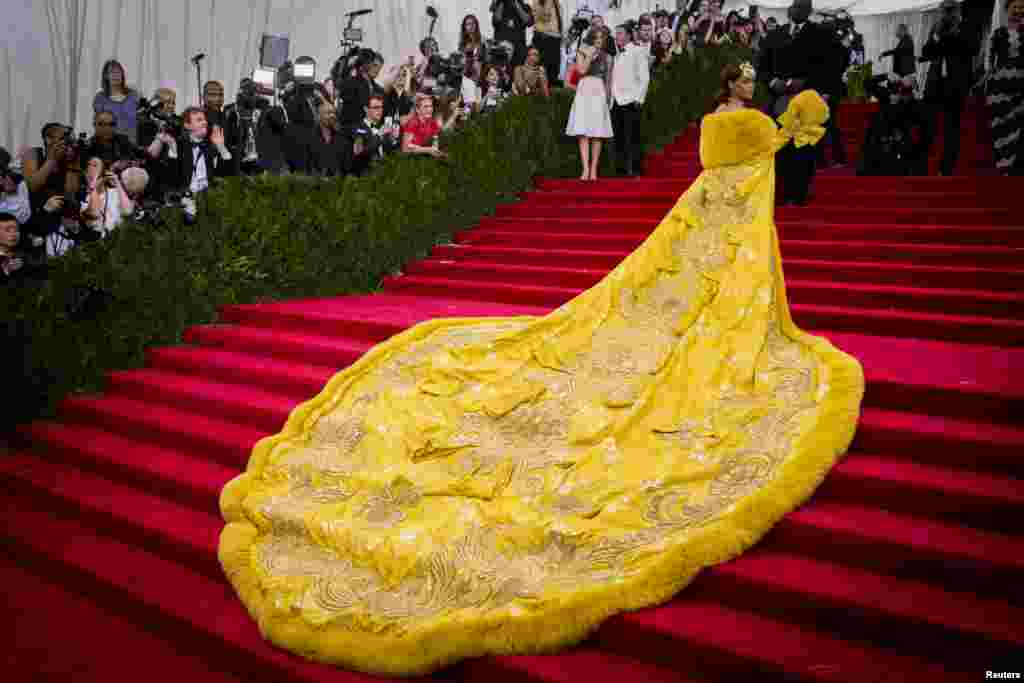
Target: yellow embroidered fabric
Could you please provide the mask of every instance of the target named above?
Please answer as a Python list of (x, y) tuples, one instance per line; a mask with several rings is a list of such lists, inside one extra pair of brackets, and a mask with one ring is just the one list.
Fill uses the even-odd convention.
[(773, 216), (774, 151), (786, 142), (769, 118), (753, 110), (708, 115), (702, 126), (701, 154), (706, 169), (644, 243), (597, 285), (543, 318), (445, 319), (423, 323), (378, 346), (333, 378), (319, 396), (295, 409), (281, 433), (257, 443), (246, 471), (226, 486), (220, 500), (225, 520), (218, 554), (227, 576), (268, 640), (307, 657), (381, 675), (421, 674), (466, 657), (495, 653), (547, 652), (576, 643), (613, 613), (663, 602), (692, 580), (701, 568), (737, 556), (810, 495), (850, 443), (858, 416), (864, 377), (857, 361), (793, 325), (787, 305)]

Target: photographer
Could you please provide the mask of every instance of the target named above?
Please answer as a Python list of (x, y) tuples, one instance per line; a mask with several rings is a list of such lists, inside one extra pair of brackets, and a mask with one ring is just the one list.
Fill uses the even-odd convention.
[(100, 157), (108, 167), (116, 164), (125, 165), (134, 157), (135, 145), (125, 136), (117, 132), (117, 120), (114, 113), (110, 111), (99, 111), (94, 114), (94, 135), (81, 153), (83, 158)]
[(961, 116), (965, 101), (972, 84), (972, 61), (979, 48), (979, 40), (963, 27), (959, 3), (955, 0), (943, 0), (940, 6), (942, 17), (932, 30), (922, 50), (921, 62), (931, 62), (927, 73), (924, 96), (926, 104), (931, 108), (925, 135), (925, 147), (929, 150), (934, 141), (939, 113), (943, 114), (943, 127), (944, 147), (940, 170), (940, 175), (952, 175), (959, 157)]
[(896, 79), (894, 75), (882, 74), (871, 79), (866, 85), (867, 94), (879, 102), (880, 110), (873, 114), (870, 120), (857, 170), (857, 175), (872, 176), (899, 176), (914, 175), (927, 168), (927, 159), (922, 141), (926, 115), (914, 97), (912, 77)]
[(166, 162), (173, 189), (184, 190), (183, 205), (186, 211), (186, 217), (190, 219), (195, 217), (194, 196), (208, 189), (211, 178), (227, 176), (233, 174), (232, 156), (226, 145), (223, 130), (216, 126), (210, 133), (204, 110), (197, 107), (188, 107), (183, 115), (184, 134), (177, 140), (167, 132), (161, 132), (147, 150), (152, 159), (160, 159), (166, 146), (167, 153)]
[(81, 173), (78, 143), (73, 137), (70, 129), (59, 123), (48, 123), (41, 130), (44, 146), (31, 149), (23, 162), (24, 174), (32, 200), (33, 209), (37, 210), (52, 197), (77, 194), (81, 186)]
[(338, 94), (342, 102), (339, 119), (342, 126), (350, 126), (357, 125), (364, 117), (366, 107), (372, 95), (383, 95), (384, 91), (375, 81), (380, 72), (383, 65), (383, 59), (374, 51), (367, 49), (362, 49), (358, 54), (352, 71), (349, 76), (342, 81)]
[(134, 211), (134, 203), (116, 174), (107, 168), (102, 159), (93, 156), (87, 161), (86, 172), (87, 195), (81, 207), (82, 223), (99, 237), (104, 236), (119, 225), (123, 217), (131, 215)]
[(259, 144), (260, 130), (269, 124), (269, 119), (261, 124), (261, 117), (270, 110), (270, 101), (261, 95), (257, 84), (250, 78), (242, 78), (235, 101), (224, 108), (224, 132), (227, 146), (235, 162), (236, 171), (248, 175), (257, 174), (261, 169), (259, 161), (266, 151)]
[(384, 98), (380, 95), (371, 95), (365, 111), (365, 116), (362, 124), (354, 127), (349, 132), (353, 147), (352, 172), (357, 175), (365, 173), (374, 162), (395, 151), (400, 147), (400, 129), (393, 125), (389, 126), (384, 123)]
[(524, 63), (526, 58), (526, 29), (534, 24), (534, 17), (531, 8), (522, 0), (492, 0), (489, 10), (492, 14), (492, 21), (494, 29), (494, 39), (499, 42), (508, 40), (513, 46), (514, 50), (510, 64), (511, 68)]

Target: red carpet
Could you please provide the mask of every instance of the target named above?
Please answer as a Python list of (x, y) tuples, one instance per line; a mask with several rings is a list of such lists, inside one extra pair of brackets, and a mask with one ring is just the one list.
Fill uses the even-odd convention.
[[(1024, 223), (1017, 208), (1019, 181), (971, 174), (987, 157), (976, 116), (967, 116), (962, 175), (949, 178), (857, 178), (842, 170), (819, 174), (811, 207), (780, 210), (777, 215), (789, 294), (797, 322), (862, 359), (868, 382), (863, 418), (853, 448), (808, 505), (791, 514), (752, 551), (706, 573), (668, 605), (614, 617), (580, 648), (554, 656), (491, 657), (467, 662), (432, 678), (457, 681), (736, 681), (979, 681), (986, 670), (1007, 671), (1024, 645), (1024, 543), (1018, 522), (1024, 509), (1024, 381)], [(538, 188), (391, 279), (377, 295), (227, 307), (219, 324), (189, 329), (185, 346), (152, 349), (147, 369), (113, 373), (106, 396), (68, 398), (58, 421), (25, 427), (32, 448), (0, 460), (5, 509), (2, 533), (9, 559), (0, 569), (8, 595), (2, 616), (10, 629), (5, 680), (107, 681), (113, 672), (161, 680), (276, 682), (371, 680), (310, 663), (266, 645), (221, 576), (216, 558), (218, 489), (242, 467), (255, 440), (280, 428), (290, 409), (375, 343), (421, 320), (441, 316), (542, 314), (595, 282), (643, 239), (697, 172), (695, 133), (692, 129), (650, 160), (646, 178), (596, 181), (540, 180)], [(851, 107), (841, 119), (852, 145), (867, 113)]]

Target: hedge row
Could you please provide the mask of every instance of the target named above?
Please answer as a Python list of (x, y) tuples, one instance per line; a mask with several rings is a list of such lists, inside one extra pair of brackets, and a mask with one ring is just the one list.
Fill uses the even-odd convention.
[[(384, 277), (443, 241), (528, 188), (535, 176), (571, 176), (580, 172), (575, 141), (563, 135), (573, 93), (559, 90), (549, 100), (514, 98), (496, 113), (473, 122), (449, 140), (450, 161), (442, 163), (427, 159), (387, 158), (369, 176), (322, 179), (296, 176), (232, 178), (208, 193), (200, 207), (198, 224), (186, 226), (173, 213), (162, 227), (126, 223), (102, 242), (86, 245), (52, 261), (49, 280), (40, 288), (6, 287), (0, 292), (7, 349), (3, 356), (5, 393), (16, 398), (17, 408), (3, 420), (12, 423), (51, 413), (67, 391), (99, 391), (106, 371), (142, 366), (146, 347), (177, 343), (186, 327), (215, 321), (220, 305), (373, 291)], [(642, 122), (648, 149), (664, 144), (705, 111), (722, 65), (741, 56), (732, 49), (708, 49), (694, 58), (679, 59), (653, 82)], [(610, 152), (604, 156), (604, 172), (611, 175), (615, 160)]]

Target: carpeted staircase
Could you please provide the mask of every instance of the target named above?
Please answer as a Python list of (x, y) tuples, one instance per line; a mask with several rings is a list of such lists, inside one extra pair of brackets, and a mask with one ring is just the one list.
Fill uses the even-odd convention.
[[(962, 175), (948, 178), (859, 178), (842, 169), (820, 173), (810, 206), (776, 212), (789, 295), (798, 325), (827, 337), (863, 361), (868, 383), (863, 415), (853, 447), (808, 504), (788, 516), (751, 552), (711, 569), (667, 605), (614, 617), (579, 648), (553, 656), (490, 657), (463, 663), (432, 678), (453, 681), (739, 681), (980, 681), (990, 671), (1019, 671), (1024, 635), (1024, 537), (1019, 527), (1024, 499), (1024, 228), (1017, 180), (972, 175), (987, 154), (977, 116), (967, 116)], [(386, 282), (378, 295), (226, 307), (218, 324), (188, 329), (185, 346), (151, 349), (146, 369), (112, 373), (106, 395), (69, 397), (58, 420), (24, 427), (32, 447), (0, 458), (4, 506), (0, 579), (5, 589), (6, 681), (101, 681), (117, 673), (162, 680), (275, 682), (372, 680), (364, 676), (313, 664), (266, 645), (225, 582), (216, 561), (218, 491), (243, 466), (255, 440), (280, 429), (289, 411), (377, 342), (421, 320), (442, 316), (542, 314), (596, 282), (646, 236), (697, 172), (696, 131), (691, 129), (649, 161), (645, 178), (590, 181), (540, 179), (537, 188)], [(841, 117), (854, 160), (867, 109), (851, 107)]]

